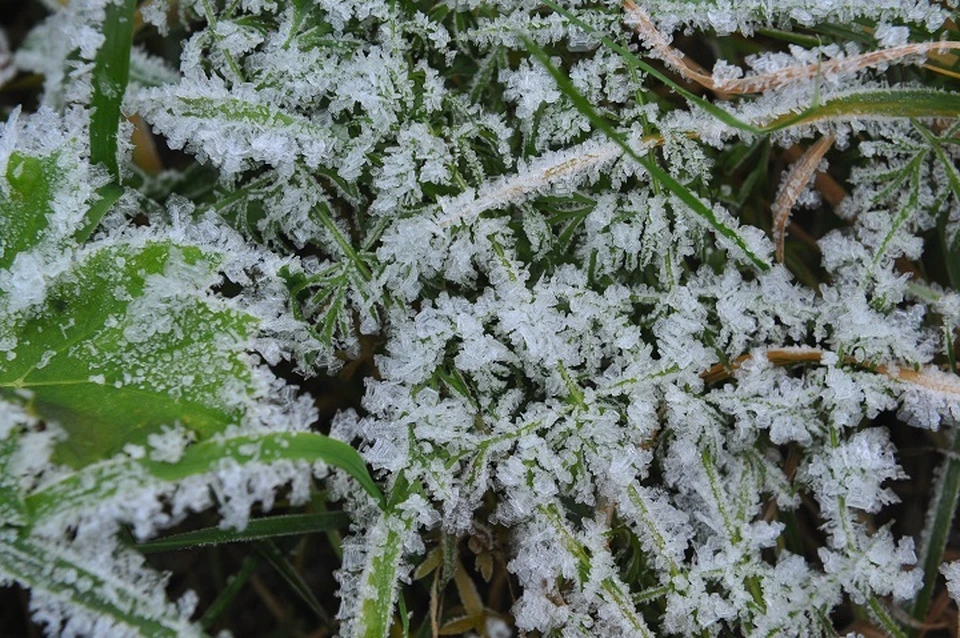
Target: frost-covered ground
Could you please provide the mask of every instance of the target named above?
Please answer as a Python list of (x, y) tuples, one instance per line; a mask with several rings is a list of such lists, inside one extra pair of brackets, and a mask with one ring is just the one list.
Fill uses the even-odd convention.
[[(37, 106), (8, 98), (0, 158), (0, 581), (29, 589), (31, 618), (50, 635), (198, 635), (223, 629), (243, 635), (271, 629), (239, 602), (259, 598), (281, 634), (320, 628), (321, 635), (766, 636), (909, 635), (924, 624), (946, 632), (956, 621), (957, 539), (951, 536), (960, 478), (955, 430), (960, 413), (955, 341), (960, 320), (960, 107), (954, 3), (922, 0), (646, 0), (586, 3), (572, 0), (146, 2), (73, 0), (56, 4), (1, 56), (0, 81), (36, 84)], [(206, 578), (173, 559), (148, 559), (150, 538), (212, 523), (205, 542), (252, 541), (236, 553), (207, 549), (226, 573)], [(276, 592), (262, 584), (268, 564), (283, 575)], [(336, 572), (337, 602), (317, 586)], [(200, 544), (200, 537), (171, 537), (167, 549)]]

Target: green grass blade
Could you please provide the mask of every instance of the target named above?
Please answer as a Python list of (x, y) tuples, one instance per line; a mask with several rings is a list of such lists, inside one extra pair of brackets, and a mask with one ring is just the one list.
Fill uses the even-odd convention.
[(947, 226), (947, 215), (943, 214), (938, 222), (938, 232), (944, 257), (944, 261), (951, 287), (955, 290), (960, 291), (960, 232), (955, 233), (953, 237), (949, 236)]
[(404, 533), (414, 525), (410, 514), (399, 511), (399, 507), (411, 494), (420, 488), (416, 485), (410, 485), (402, 473), (391, 490), (385, 511), (367, 533), (375, 538), (382, 538), (366, 556), (363, 572), (359, 577), (365, 582), (361, 589), (364, 597), (356, 603), (358, 616), (355, 636), (366, 638), (388, 638), (392, 624), (394, 605), (398, 597), (398, 574), (403, 557)]
[(924, 573), (923, 585), (913, 602), (912, 616), (917, 621), (924, 622), (931, 603), (936, 584), (939, 576), (939, 569), (948, 540), (953, 529), (952, 525), (960, 494), (960, 437), (955, 434), (950, 452), (946, 457), (931, 502), (927, 519), (929, 526), (924, 532), (920, 550), (920, 559)]
[(81, 243), (85, 242), (93, 233), (106, 213), (108, 212), (124, 192), (123, 188), (117, 184), (112, 182), (103, 186), (97, 190), (99, 198), (90, 208), (85, 216), (83, 226), (76, 232), (74, 236), (77, 241)]
[(91, 101), (90, 142), (91, 163), (103, 163), (119, 182), (119, 168), (117, 162), (117, 131), (121, 115), (120, 109), (129, 78), (130, 52), (132, 41), (136, 0), (123, 0), (117, 3), (108, 3), (106, 7), (106, 17), (103, 27), (105, 39), (94, 60), (93, 81), (93, 93)]
[(864, 119), (905, 118), (925, 119), (936, 118), (955, 119), (960, 117), (960, 94), (952, 92), (923, 88), (892, 89), (873, 89), (854, 92), (829, 99), (798, 114), (786, 114), (777, 118), (760, 130), (767, 132), (771, 132), (795, 126), (810, 124), (821, 120), (862, 118)]
[(91, 163), (104, 165), (117, 183), (107, 184), (98, 190), (99, 200), (88, 211), (83, 225), (75, 235), (77, 240), (82, 242), (89, 238), (103, 217), (124, 192), (119, 185), (120, 173), (117, 157), (117, 136), (121, 115), (121, 106), (126, 90), (130, 73), (130, 52), (132, 43), (136, 0), (122, 0), (107, 5), (103, 31), (105, 38), (103, 44), (95, 56), (93, 74), (93, 92), (90, 104), (91, 110), (89, 130)]
[(559, 88), (588, 119), (602, 132), (648, 172), (654, 180), (664, 186), (695, 213), (701, 217), (721, 235), (731, 241), (740, 248), (754, 265), (762, 271), (770, 271), (770, 264), (750, 249), (746, 242), (735, 230), (718, 219), (716, 213), (699, 199), (692, 191), (675, 179), (654, 162), (636, 152), (619, 132), (602, 116), (593, 107), (577, 90), (567, 76), (553, 65), (546, 53), (537, 45), (528, 39), (524, 39), (525, 45), (532, 54), (554, 78)]
[(200, 618), (199, 623), (204, 629), (209, 629), (226, 610), (255, 571), (258, 564), (255, 558), (248, 556), (244, 560), (240, 568), (214, 600)]
[[(369, 561), (364, 590), (367, 595), (360, 605), (360, 619), (361, 635), (367, 638), (386, 638), (389, 634), (390, 627), (392, 623), (394, 603), (397, 597), (397, 575), (402, 557), (402, 537), (395, 524), (389, 524), (388, 519), (397, 515), (384, 513), (384, 519), (381, 524), (387, 528), (386, 537), (382, 545), (376, 548)], [(409, 522), (404, 521), (404, 525), (409, 526)]]
[(271, 540), (264, 540), (256, 542), (256, 548), (258, 552), (278, 573), (290, 587), (329, 628), (333, 623), (329, 615), (322, 607), (309, 586), (280, 549)]
[(322, 461), (345, 470), (358, 481), (365, 491), (383, 507), (385, 500), (357, 451), (347, 444), (314, 432), (273, 432), (264, 434), (249, 434), (220, 437), (198, 443), (187, 449), (179, 462), (173, 463), (119, 457), (115, 460), (105, 461), (66, 475), (58, 481), (47, 485), (27, 496), (25, 500), (28, 509), (35, 518), (41, 518), (77, 508), (94, 507), (98, 501), (118, 497), (119, 486), (134, 479), (137, 485), (160, 487), (165, 483), (172, 484), (187, 478), (216, 471), (224, 459), (231, 459), (241, 466), (251, 463), (287, 460)]
[(255, 541), (277, 537), (315, 533), (347, 527), (350, 520), (346, 512), (332, 511), (307, 514), (282, 515), (251, 520), (243, 530), (225, 530), (218, 527), (211, 527), (185, 533), (168, 536), (136, 545), (136, 549), (144, 553), (152, 553), (215, 545), (226, 543)]

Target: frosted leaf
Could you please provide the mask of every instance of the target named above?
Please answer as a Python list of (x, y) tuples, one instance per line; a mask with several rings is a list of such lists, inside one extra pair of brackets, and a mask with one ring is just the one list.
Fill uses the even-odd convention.
[(960, 423), (960, 379), (955, 374), (944, 372), (932, 367), (928, 367), (919, 371), (909, 370), (898, 370), (898, 377), (902, 382), (902, 403), (898, 415), (912, 425), (937, 430), (943, 423), (952, 424)]
[(819, 552), (826, 573), (835, 577), (854, 600), (861, 604), (865, 601), (867, 592), (872, 591), (880, 595), (893, 595), (895, 600), (909, 600), (916, 594), (922, 583), (921, 569), (910, 569), (917, 561), (912, 538), (906, 538), (897, 543), (886, 526), (869, 537), (863, 538), (860, 550), (850, 555), (843, 555), (822, 547)]
[[(81, 255), (73, 268), (52, 283), (43, 307), (34, 315), (15, 322), (19, 340), (15, 359), (0, 366), (0, 381), (6, 389), (30, 389), (37, 405), (48, 405), (52, 416), (65, 408), (74, 415), (61, 423), (71, 432), (85, 431), (83, 446), (72, 442), (67, 454), (74, 463), (85, 464), (132, 441), (122, 428), (113, 431), (102, 426), (89, 430), (91, 419), (122, 424), (132, 392), (141, 408), (149, 404), (152, 423), (159, 425), (179, 420), (193, 428), (214, 432), (241, 418), (252, 381), (243, 353), (244, 340), (253, 326), (252, 318), (184, 294), (193, 286), (195, 296), (214, 281), (216, 258), (193, 249), (182, 250), (163, 243), (137, 245), (107, 244)], [(64, 333), (43, 330), (53, 316)], [(138, 437), (144, 440), (149, 430), (139, 429)], [(102, 374), (104, 383), (89, 380)], [(102, 438), (90, 436), (95, 430)]]
[(68, 544), (54, 539), (34, 538), (3, 538), (0, 542), (0, 579), (13, 578), (31, 587), (31, 611), (35, 620), (52, 635), (73, 636), (101, 635), (106, 636), (202, 636), (202, 630), (188, 620), (193, 611), (190, 606), (178, 606), (167, 602), (164, 593), (165, 578), (148, 568), (138, 553), (100, 541), (99, 546), (86, 547), (81, 543)]
[(960, 604), (960, 562), (955, 561), (951, 563), (943, 563), (939, 570), (946, 580), (948, 590), (952, 599), (956, 604)]
[(186, 148), (198, 154), (201, 160), (210, 160), (229, 175), (262, 163), (276, 167), (283, 175), (292, 173), (294, 159), (301, 158), (309, 167), (327, 165), (331, 153), (341, 145), (327, 118), (310, 118), (278, 108), (267, 97), (249, 88), (229, 88), (215, 79), (207, 82), (186, 78), (178, 84), (142, 90), (132, 100), (134, 106), (152, 126), (164, 134), (172, 148)]
[(834, 536), (833, 544), (838, 547), (849, 541), (846, 530), (838, 523), (849, 515), (843, 510), (848, 507), (873, 512), (878, 511), (883, 505), (896, 501), (896, 495), (888, 488), (882, 486), (885, 481), (905, 478), (905, 474), (896, 463), (887, 432), (880, 428), (871, 428), (854, 434), (849, 440), (812, 458), (803, 465), (800, 472), (801, 480), (810, 485), (817, 494), (826, 518), (831, 521), (830, 530)]
[(709, 28), (723, 34), (738, 31), (750, 33), (755, 26), (771, 26), (788, 19), (807, 26), (825, 22), (840, 23), (850, 22), (859, 17), (890, 21), (898, 19), (917, 23), (930, 30), (936, 29), (944, 18), (946, 9), (924, 0), (848, 0), (844, 2), (815, 2), (808, 0), (781, 0), (772, 5), (761, 0), (750, 0), (735, 2), (724, 0), (714, 3), (707, 9), (678, 0), (641, 0), (637, 3), (646, 8), (650, 15), (668, 32), (684, 27)]

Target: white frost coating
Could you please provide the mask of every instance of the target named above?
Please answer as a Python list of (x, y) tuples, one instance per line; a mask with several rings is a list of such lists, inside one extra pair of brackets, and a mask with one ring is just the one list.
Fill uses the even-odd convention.
[(943, 563), (940, 568), (940, 571), (946, 579), (947, 587), (951, 597), (956, 604), (960, 605), (960, 561), (956, 561), (949, 563)]
[(338, 144), (324, 119), (315, 120), (277, 109), (272, 102), (249, 88), (229, 88), (217, 81), (202, 82), (193, 78), (184, 78), (179, 84), (143, 90), (133, 101), (134, 105), (155, 128), (165, 135), (170, 147), (187, 149), (198, 154), (202, 160), (210, 160), (228, 175), (247, 169), (259, 162), (269, 163), (285, 175), (292, 173), (294, 160), (301, 159), (309, 166), (327, 165)]
[(170, 463), (175, 463), (179, 461), (187, 447), (196, 437), (194, 433), (178, 425), (171, 428), (163, 428), (162, 433), (148, 435), (147, 440), (150, 450), (150, 459), (156, 461)]
[[(534, 0), (457, 0), (425, 15), (403, 3), (323, 0), (310, 6), (310, 28), (287, 2), (242, 0), (226, 15), (205, 16), (204, 2), (183, 2), (184, 15), (206, 17), (185, 39), (178, 73), (135, 49), (124, 114), (139, 112), (169, 144), (219, 168), (220, 181), (211, 197), (159, 196), (188, 190), (174, 173), (146, 177), (115, 206), (92, 244), (77, 248), (70, 238), (104, 178), (86, 166), (89, 112), (52, 110), (88, 97), (104, 2), (80, 0), (52, 13), (15, 56), (18, 69), (45, 74), (44, 110), (12, 118), (0, 141), (0, 191), (10, 193), (18, 174), (5, 178), (14, 151), (39, 159), (61, 152), (48, 227), (0, 276), (0, 372), (16, 364), (24, 346), (16, 336), (54, 284), (101, 251), (117, 251), (102, 276), (122, 274), (130, 250), (172, 242), (165, 266), (134, 291), (111, 279), (110, 294), (125, 307), (105, 319), (96, 348), (71, 347), (62, 356), (89, 363), (79, 378), (94, 390), (148, 390), (226, 410), (231, 424), (214, 442), (278, 432), (307, 432), (318, 418), (314, 403), (267, 368), (293, 362), (301, 373), (363, 370), (372, 360), (360, 414), (344, 411), (333, 420), (331, 436), (356, 445), (386, 488), (405, 483), (417, 492), (385, 516), (344, 472), (306, 461), (274, 461), (263, 441), (242, 440), (210, 472), (166, 483), (145, 469), (155, 461), (168, 471), (206, 437), (171, 421), (116, 456), (75, 472), (46, 462), (64, 434), (52, 420), (43, 433), (26, 413), (28, 391), (0, 421), (0, 444), (15, 443), (3, 487), (58, 496), (32, 530), (56, 552), (77, 551), (96, 560), (96, 539), (111, 539), (124, 524), (144, 539), (204, 508), (219, 507), (222, 527), (242, 529), (255, 509), (271, 510), (279, 494), (304, 503), (318, 477), (353, 519), (340, 572), (343, 635), (364, 635), (363, 600), (394, 601), (432, 527), (463, 536), (492, 523), (512, 529), (507, 565), (523, 587), (513, 612), (518, 629), (604, 637), (652, 635), (805, 635), (846, 600), (913, 596), (921, 577), (911, 543), (860, 523), (862, 512), (881, 515), (894, 498), (889, 482), (904, 478), (889, 434), (863, 421), (894, 410), (911, 425), (935, 428), (958, 420), (958, 380), (937, 366), (947, 345), (939, 321), (956, 327), (960, 310), (955, 294), (918, 294), (895, 263), (919, 258), (936, 224), (960, 227), (950, 176), (925, 133), (946, 135), (928, 122), (850, 113), (784, 129), (769, 138), (782, 147), (834, 134), (837, 153), (859, 152), (838, 214), (850, 222), (819, 240), (823, 284), (814, 292), (783, 266), (755, 269), (749, 256), (772, 262), (772, 242), (734, 215), (741, 193), (719, 175), (732, 151), (766, 148), (764, 141), (677, 99), (668, 114), (648, 100), (653, 83), (600, 40)], [(921, 0), (647, 1), (640, 2), (666, 32), (707, 28), (723, 33), (765, 27), (788, 29), (869, 18), (880, 47), (896, 47), (948, 15), (944, 5)], [(863, 66), (860, 46), (833, 43), (747, 57), (744, 68), (719, 60), (712, 81), (792, 73), (799, 79), (746, 99), (709, 99), (745, 122), (761, 126), (861, 91), (887, 91), (883, 64)], [(523, 37), (545, 46), (579, 92), (630, 141), (677, 180), (706, 201), (718, 224), (706, 223), (594, 128), (526, 49)], [(816, 557), (784, 551), (785, 528), (774, 517), (809, 501), (827, 540)], [(565, 0), (563, 6), (604, 33), (634, 47), (619, 4), (601, 7)], [(65, 633), (116, 631), (110, 622), (70, 615), (39, 593), (37, 617)], [(620, 580), (633, 553), (641, 554), (648, 601)], [(57, 349), (44, 347), (35, 370), (49, 375), (59, 363)], [(90, 588), (77, 567), (64, 567), (56, 578)], [(196, 601), (189, 595), (163, 612), (186, 618)], [(165, 24), (163, 1), (146, 6), (145, 19)], [(378, 589), (371, 572), (388, 557), (387, 581)], [(156, 585), (156, 577), (137, 565), (130, 578)], [(79, 323), (65, 320), (50, 329), (66, 337)], [(97, 566), (116, 576), (129, 573), (105, 560)], [(941, 141), (950, 162), (958, 158), (952, 139)], [(490, 520), (478, 520), (492, 494)]]
[(773, 3), (763, 0), (712, 0), (707, 7), (678, 0), (640, 0), (639, 2), (665, 31), (671, 32), (683, 27), (694, 27), (700, 29), (712, 29), (722, 34), (744, 31), (750, 33), (755, 26), (774, 26), (790, 20), (806, 26), (811, 26), (820, 23), (848, 23), (859, 17), (877, 20), (902, 20), (917, 23), (931, 31), (937, 28), (947, 16), (947, 9), (926, 0), (851, 0), (826, 2), (815, 0), (779, 0)]

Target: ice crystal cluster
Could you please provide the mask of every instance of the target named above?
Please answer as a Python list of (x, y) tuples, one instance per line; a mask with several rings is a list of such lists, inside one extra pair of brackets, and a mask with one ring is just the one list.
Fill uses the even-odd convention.
[[(49, 15), (9, 54), (1, 78), (42, 74), (40, 106), (7, 113), (0, 149), (0, 581), (30, 588), (33, 617), (51, 635), (201, 635), (195, 594), (167, 600), (164, 575), (150, 568), (126, 538), (148, 539), (201, 510), (218, 508), (224, 529), (240, 529), (280, 497), (301, 504), (321, 485), (351, 513), (339, 571), (339, 634), (383, 637), (402, 624), (397, 600), (439, 538), (466, 537), (493, 527), (509, 530), (502, 551), (517, 594), (508, 624), (491, 614), (477, 631), (566, 636), (834, 636), (834, 609), (852, 604), (889, 636), (906, 636), (911, 612), (941, 567), (956, 597), (958, 564), (942, 563), (942, 495), (956, 494), (949, 452), (932, 495), (926, 533), (915, 539), (871, 523), (897, 498), (890, 485), (906, 477), (885, 422), (940, 432), (949, 446), (960, 414), (960, 381), (951, 366), (960, 295), (910, 272), (939, 236), (950, 272), (960, 272), (960, 174), (957, 169), (960, 96), (919, 69), (952, 57), (952, 4), (925, 0), (654, 0), (583, 2), (579, 0), (152, 0), (48, 2)], [(287, 379), (338, 374), (358, 360), (373, 361), (361, 404), (320, 423), (312, 398)], [(727, 42), (767, 36), (775, 46), (701, 68), (680, 50), (690, 34)], [(819, 205), (832, 222), (804, 247), (789, 223)], [(826, 204), (813, 183), (839, 160), (846, 190)], [(141, 157), (153, 144), (149, 133), (180, 154), (160, 173)], [(746, 203), (751, 181), (770, 179), (772, 190), (762, 211)], [(817, 534), (798, 542), (795, 512), (815, 512)], [(768, 156), (798, 148), (796, 163), (768, 177)], [(814, 253), (814, 275), (795, 255)]]

